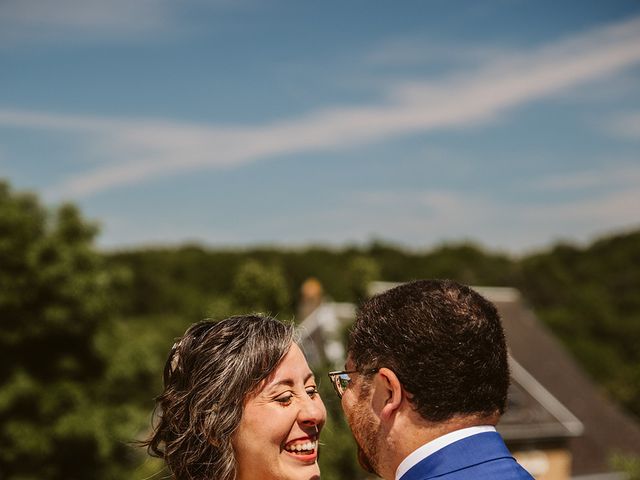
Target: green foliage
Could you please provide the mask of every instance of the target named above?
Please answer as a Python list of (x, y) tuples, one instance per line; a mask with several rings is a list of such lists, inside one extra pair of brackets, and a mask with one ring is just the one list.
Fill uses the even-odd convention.
[(358, 304), (368, 296), (368, 288), (371, 282), (381, 279), (380, 269), (376, 261), (370, 258), (362, 256), (352, 258), (347, 267), (346, 273), (348, 280), (351, 294)]
[[(41, 206), (35, 196), (12, 192), (7, 184), (0, 183), (0, 444), (0, 477), (15, 480), (42, 479), (141, 479), (164, 475), (162, 462), (150, 459), (128, 443), (147, 435), (154, 396), (160, 392), (163, 365), (171, 344), (190, 324), (205, 317), (220, 318), (239, 313), (264, 312), (288, 319), (296, 307), (299, 286), (310, 276), (319, 279), (327, 296), (337, 301), (359, 302), (371, 280), (405, 281), (417, 278), (452, 278), (471, 285), (515, 286), (520, 289), (539, 315), (604, 389), (632, 412), (640, 416), (640, 271), (640, 231), (608, 237), (583, 248), (565, 245), (518, 259), (487, 251), (470, 243), (443, 245), (430, 251), (408, 251), (377, 241), (368, 246), (331, 249), (317, 247), (295, 250), (268, 248), (212, 250), (194, 246), (99, 254), (92, 245), (97, 229), (83, 220), (76, 208), (67, 204), (52, 213)], [(322, 438), (321, 465), (324, 480), (365, 477), (355, 461), (355, 448), (338, 401), (322, 368), (317, 374), (329, 417)], [(637, 459), (615, 457), (616, 466), (637, 478)]]
[(515, 286), (520, 289), (541, 317), (604, 388), (636, 415), (640, 415), (640, 354), (637, 345), (640, 341), (640, 270), (630, 267), (640, 264), (640, 232), (634, 232), (601, 240), (586, 248), (564, 245), (517, 260), (503, 254), (489, 252), (471, 243), (443, 245), (430, 251), (408, 251), (377, 241), (368, 246), (332, 250), (318, 247), (296, 250), (259, 249), (213, 251), (194, 246), (172, 249), (137, 251), (108, 256), (108, 261), (132, 269), (135, 286), (121, 297), (133, 315), (172, 313), (195, 319), (208, 315), (219, 318), (227, 314), (258, 310), (286, 316), (295, 309), (299, 286), (310, 276), (316, 277), (322, 284), (328, 297), (338, 301), (359, 302), (369, 280), (405, 281), (417, 278), (452, 278), (471, 285)]
[(640, 455), (634, 455), (614, 454), (611, 459), (611, 466), (615, 471), (624, 472), (626, 480), (640, 480)]
[(520, 271), (515, 283), (534, 306), (541, 319), (547, 323), (591, 375), (597, 381), (616, 399), (635, 415), (640, 416), (640, 322), (640, 270), (633, 267), (640, 264), (640, 232), (633, 232), (601, 240), (583, 249), (568, 245), (559, 245), (550, 251), (529, 256), (520, 262)]
[(125, 446), (127, 456), (121, 470), (116, 478), (124, 478), (138, 480), (148, 479), (157, 474), (159, 478), (164, 478), (161, 474), (164, 468), (164, 462), (148, 457), (143, 450), (135, 447), (133, 441), (144, 439), (148, 435), (151, 423), (151, 414), (154, 407), (154, 396), (160, 392), (162, 387), (162, 373), (168, 352), (175, 338), (182, 335), (190, 322), (178, 316), (150, 316), (114, 320), (109, 327), (98, 331), (95, 340), (96, 350), (109, 360), (99, 390), (101, 401), (113, 405), (125, 406), (124, 415), (119, 418), (120, 430), (116, 438)]
[(105, 268), (103, 258), (91, 248), (96, 229), (82, 220), (76, 208), (66, 205), (51, 213), (44, 209), (33, 195), (13, 193), (7, 184), (0, 183), (0, 367), (0, 475), (4, 478), (38, 479), (115, 478), (127, 462), (127, 448), (116, 440), (130, 433), (126, 429), (135, 414), (130, 406), (108, 403), (103, 399), (108, 361), (93, 345), (97, 332), (108, 324), (111, 310), (116, 303), (112, 293), (121, 278), (118, 273)]
[(231, 296), (236, 306), (245, 311), (255, 311), (275, 315), (286, 310), (289, 304), (289, 295), (286, 282), (280, 269), (276, 266), (267, 266), (255, 260), (248, 260), (240, 266), (233, 279)]
[(510, 285), (514, 276), (516, 263), (506, 255), (488, 252), (471, 243), (449, 244), (443, 245), (431, 251), (406, 251), (398, 247), (376, 242), (366, 249), (366, 255), (375, 260), (381, 269), (381, 278), (387, 281), (405, 281), (422, 278), (445, 278), (454, 279), (462, 283), (473, 285)]
[[(314, 275), (322, 283), (328, 296), (339, 301), (358, 301), (363, 294), (365, 284), (374, 279), (401, 281), (424, 277), (453, 278), (467, 284), (517, 286), (540, 316), (567, 346), (586, 369), (614, 397), (636, 415), (640, 415), (640, 362), (637, 346), (640, 341), (640, 273), (629, 266), (640, 264), (640, 232), (604, 239), (584, 249), (562, 244), (549, 251), (528, 256), (517, 260), (502, 254), (487, 252), (474, 244), (443, 245), (431, 251), (404, 251), (394, 246), (377, 242), (367, 247), (351, 247), (335, 251), (316, 247), (294, 251), (267, 249), (209, 251), (195, 247), (123, 253), (108, 257), (109, 261), (132, 268), (136, 287), (124, 294), (125, 303), (137, 303), (144, 308), (131, 308), (131, 314), (142, 315), (152, 313), (173, 312), (193, 321), (202, 317), (201, 311), (215, 318), (250, 311), (267, 311), (286, 315), (295, 308), (297, 288), (307, 278)], [(330, 416), (323, 440), (327, 445), (341, 445), (334, 451), (325, 447), (322, 459), (323, 475), (334, 475), (339, 479), (341, 471), (352, 472), (340, 478), (357, 478), (360, 472), (351, 455), (349, 435), (339, 411)]]
[(319, 390), (327, 411), (327, 421), (321, 435), (321, 442), (319, 464), (323, 480), (341, 480), (346, 478), (355, 480), (365, 478), (365, 473), (358, 465), (356, 459), (357, 451), (355, 443), (345, 420), (339, 400), (326, 374), (331, 368), (326, 365), (316, 370), (316, 377), (319, 383)]
[(133, 253), (116, 253), (105, 258), (109, 265), (116, 268), (123, 268), (132, 273), (128, 290), (120, 292), (119, 298), (123, 305), (123, 314), (131, 316), (176, 314), (185, 315), (191, 318), (200, 318), (204, 316), (212, 292), (227, 292), (229, 280), (228, 272), (236, 268), (235, 258), (230, 264), (216, 255), (212, 255), (197, 247), (185, 247), (177, 249), (169, 249), (147, 250)]

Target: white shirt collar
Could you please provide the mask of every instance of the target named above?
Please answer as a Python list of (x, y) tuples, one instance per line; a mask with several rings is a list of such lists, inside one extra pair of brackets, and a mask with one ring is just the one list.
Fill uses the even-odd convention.
[(410, 469), (422, 460), (443, 448), (453, 443), (473, 435), (486, 432), (494, 432), (497, 430), (492, 426), (474, 426), (450, 432), (427, 443), (418, 448), (408, 455), (399, 465), (396, 470), (395, 479), (398, 480)]

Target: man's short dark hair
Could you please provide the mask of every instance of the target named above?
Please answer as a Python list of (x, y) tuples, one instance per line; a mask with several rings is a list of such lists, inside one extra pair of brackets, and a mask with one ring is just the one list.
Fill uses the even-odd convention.
[(509, 373), (505, 337), (497, 310), (494, 305), (470, 288), (450, 280), (419, 280), (404, 284), (375, 296), (362, 304), (349, 337), (349, 354), (357, 369), (386, 367), (395, 372), (405, 389), (410, 393), (413, 406), (425, 419), (436, 422), (448, 420), (457, 415), (491, 415), (504, 412), (509, 382)]

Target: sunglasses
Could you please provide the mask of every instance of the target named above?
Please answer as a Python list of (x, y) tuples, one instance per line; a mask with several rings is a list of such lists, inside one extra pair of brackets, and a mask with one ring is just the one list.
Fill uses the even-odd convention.
[(339, 398), (342, 398), (343, 394), (352, 380), (350, 374), (358, 372), (364, 374), (369, 374), (377, 372), (380, 369), (374, 368), (359, 372), (358, 370), (340, 371), (334, 371), (327, 373), (335, 390)]

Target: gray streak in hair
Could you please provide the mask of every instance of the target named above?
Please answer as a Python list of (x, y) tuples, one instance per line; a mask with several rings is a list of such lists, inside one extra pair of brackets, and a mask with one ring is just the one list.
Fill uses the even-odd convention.
[(162, 457), (176, 480), (235, 480), (237, 468), (231, 441), (240, 423), (245, 401), (276, 368), (294, 341), (294, 327), (269, 317), (253, 315), (231, 317), (219, 322), (206, 321), (193, 324), (180, 340), (173, 345), (165, 366), (164, 377), (164, 391), (157, 397), (155, 415), (157, 423), (150, 438), (144, 444), (151, 455)]

